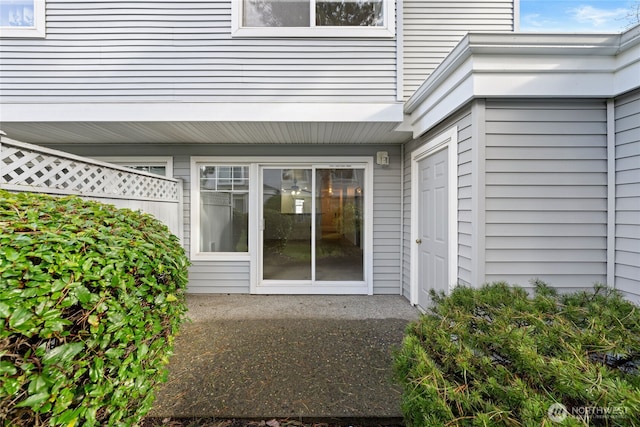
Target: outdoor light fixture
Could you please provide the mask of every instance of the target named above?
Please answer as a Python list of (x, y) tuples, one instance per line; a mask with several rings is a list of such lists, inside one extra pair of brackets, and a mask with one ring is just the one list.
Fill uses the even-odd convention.
[(384, 167), (389, 165), (390, 161), (389, 155), (387, 151), (378, 151), (376, 154), (376, 164)]

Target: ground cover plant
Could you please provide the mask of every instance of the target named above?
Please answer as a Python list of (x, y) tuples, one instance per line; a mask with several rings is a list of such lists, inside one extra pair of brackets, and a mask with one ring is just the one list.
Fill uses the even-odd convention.
[(595, 287), (593, 291), (562, 295), (540, 282), (535, 282), (535, 295), (531, 296), (523, 289), (503, 283), (488, 285), (480, 289), (458, 287), (448, 296), (432, 294), (434, 306), (431, 311), (409, 326), (402, 346), (395, 355), (395, 372), (403, 390), (402, 407), (407, 426), (640, 426), (640, 308), (624, 299), (614, 291), (602, 286)]
[(186, 311), (184, 298), (188, 262), (177, 238), (171, 235), (167, 228), (151, 216), (73, 197), (60, 198), (26, 193), (15, 194), (0, 190), (0, 424), (7, 426), (56, 426), (133, 425), (152, 407), (153, 386), (164, 378), (173, 340)]

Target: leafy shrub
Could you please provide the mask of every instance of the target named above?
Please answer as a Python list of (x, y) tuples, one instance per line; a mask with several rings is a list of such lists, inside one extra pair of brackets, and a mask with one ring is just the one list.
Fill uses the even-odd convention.
[(151, 407), (154, 385), (166, 377), (166, 367), (173, 340), (186, 311), (184, 299), (188, 262), (177, 240), (166, 227), (150, 216), (72, 197), (65, 198), (0, 191), (0, 418), (5, 426), (64, 425), (129, 425), (138, 421)]
[(409, 326), (402, 346), (395, 355), (395, 370), (397, 378), (403, 389), (402, 408), (408, 426), (580, 426), (589, 425), (630, 426), (640, 425), (640, 313), (637, 306), (624, 300), (614, 291), (597, 285), (593, 292), (583, 292), (561, 296), (539, 281), (533, 298), (523, 289), (499, 283), (476, 289), (458, 287), (448, 296), (432, 294), (434, 305), (431, 312)]

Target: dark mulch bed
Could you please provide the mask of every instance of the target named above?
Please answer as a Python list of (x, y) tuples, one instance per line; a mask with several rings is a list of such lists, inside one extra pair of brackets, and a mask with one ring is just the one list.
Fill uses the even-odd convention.
[(361, 419), (341, 419), (319, 420), (311, 420), (303, 421), (288, 419), (255, 420), (239, 419), (222, 419), (208, 418), (196, 419), (192, 418), (188, 419), (164, 418), (145, 418), (142, 422), (141, 427), (402, 427), (403, 425), (399, 420)]

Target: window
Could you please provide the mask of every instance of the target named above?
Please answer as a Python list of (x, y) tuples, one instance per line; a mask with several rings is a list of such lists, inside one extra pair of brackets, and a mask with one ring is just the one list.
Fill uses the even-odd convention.
[(249, 167), (245, 165), (200, 165), (198, 170), (200, 203), (199, 210), (199, 218), (200, 240), (198, 252), (205, 253), (239, 253), (248, 253), (248, 224), (249, 202)]
[(126, 166), (134, 169), (151, 173), (162, 176), (168, 176), (166, 175), (167, 173), (166, 166), (160, 165), (124, 165)]
[(166, 177), (172, 177), (173, 173), (173, 157), (125, 157), (119, 156), (115, 157), (111, 156), (101, 156), (99, 157), (92, 157), (97, 160), (106, 162), (121, 166), (123, 166), (142, 171), (147, 172)]
[(199, 157), (190, 157), (190, 259), (201, 261), (234, 261), (239, 268), (249, 268), (251, 293), (368, 293), (372, 292), (373, 197), (373, 159), (369, 157), (301, 157), (292, 156), (256, 157)]
[(394, 35), (395, 4), (394, 0), (239, 0), (233, 2), (233, 36), (298, 37), (389, 37)]
[(45, 0), (2, 0), (0, 3), (0, 35), (3, 37), (45, 37), (46, 32), (45, 17)]

